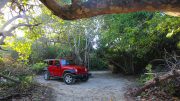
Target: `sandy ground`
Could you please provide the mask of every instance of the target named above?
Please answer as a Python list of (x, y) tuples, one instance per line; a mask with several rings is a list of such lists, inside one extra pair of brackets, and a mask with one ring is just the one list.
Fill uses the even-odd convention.
[(90, 72), (92, 73), (92, 77), (86, 82), (77, 82), (73, 85), (67, 85), (61, 80), (50, 80), (48, 81), (44, 80), (43, 76), (38, 76), (36, 79), (37, 82), (41, 84), (49, 87), (53, 89), (54, 89), (55, 97), (54, 99), (57, 101), (125, 101), (124, 94), (126, 92), (127, 88), (136, 85), (135, 79), (134, 77), (118, 75), (112, 74), (111, 72), (107, 71), (98, 71), (94, 72)]

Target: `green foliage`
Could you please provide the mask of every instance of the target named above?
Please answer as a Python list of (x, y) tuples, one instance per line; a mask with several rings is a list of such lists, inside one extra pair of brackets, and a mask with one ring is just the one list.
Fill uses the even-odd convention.
[(0, 73), (9, 77), (13, 79), (21, 81), (19, 82), (21, 83), (17, 86), (15, 83), (8, 80), (5, 81), (7, 82), (0, 82), (0, 87), (3, 89), (10, 88), (17, 89), (21, 91), (24, 91), (29, 88), (33, 85), (33, 78), (34, 76), (31, 70), (29, 69), (31, 68), (27, 66), (29, 65), (26, 65), (17, 61), (15, 61), (12, 57), (8, 56), (4, 57), (3, 57), (1, 62), (2, 62), (3, 65), (0, 65)]
[(34, 82), (33, 81), (33, 75), (27, 75), (23, 76), (20, 76), (19, 79), (21, 82), (21, 86), (20, 84), (21, 89), (26, 89), (32, 86)]
[(32, 51), (30, 57), (29, 61), (30, 59), (30, 63), (34, 64), (35, 63), (39, 62), (45, 59), (46, 58), (46, 54), (47, 54), (45, 45), (43, 43), (35, 42), (34, 42), (32, 46)]
[(169, 94), (172, 95), (176, 92), (175, 86), (177, 86), (172, 82), (168, 82), (170, 83), (167, 83), (165, 87), (162, 87), (162, 89), (166, 89), (164, 90), (168, 91)]
[(167, 51), (176, 50), (180, 39), (179, 36), (179, 28), (180, 18), (173, 17), (167, 16), (161, 13), (153, 13), (141, 12), (137, 12), (137, 13), (114, 15), (105, 16), (105, 25), (101, 28), (102, 32), (100, 36), (99, 47), (100, 55), (104, 58), (108, 58), (113, 61), (117, 63), (123, 72), (127, 73), (131, 73), (138, 72), (144, 68), (148, 63), (150, 61), (155, 58), (162, 58), (164, 49), (167, 49)]
[(0, 66), (4, 66), (3, 58), (0, 57)]
[(148, 73), (152, 73), (152, 65), (150, 64), (148, 64), (145, 69), (146, 69)]
[(72, 53), (68, 48), (64, 49), (60, 48), (57, 53), (57, 57), (55, 58), (62, 58), (67, 56), (71, 56), (71, 52)]
[(96, 55), (92, 55), (90, 59), (90, 68), (89, 66), (90, 70), (107, 70), (108, 69), (107, 66), (108, 68), (108, 63), (104, 60), (100, 58), (96, 57)]
[(48, 65), (44, 63), (36, 63), (32, 65), (32, 69), (36, 74), (37, 72), (37, 74), (42, 72), (45, 67)]
[(17, 52), (18, 52), (18, 56), (20, 61), (24, 61), (25, 63), (28, 62), (29, 55), (31, 54), (31, 46), (32, 44), (30, 40), (29, 41), (26, 39), (20, 38), (16, 39), (8, 38), (6, 40), (6, 45), (11, 48)]
[[(25, 34), (21, 38), (15, 35), (14, 37), (8, 38), (6, 40), (6, 44), (7, 48), (11, 50), (11, 54), (15, 60), (17, 59), (26, 63), (32, 64), (37, 63), (45, 59), (50, 58), (58, 58), (73, 55), (75, 58), (80, 57), (84, 63), (87, 57), (90, 57), (91, 67), (92, 69), (97, 68), (101, 69), (107, 67), (108, 63), (112, 63), (112, 64), (121, 69), (117, 69), (127, 74), (131, 74), (135, 72), (139, 72), (147, 65), (149, 61), (155, 58), (161, 58), (163, 54), (162, 50), (167, 49), (167, 51), (175, 50), (180, 46), (179, 42), (180, 38), (179, 34), (180, 32), (180, 18), (172, 17), (166, 15), (158, 12), (154, 13), (143, 12), (131, 13), (127, 14), (109, 15), (87, 19), (83, 19), (75, 21), (65, 21), (59, 18), (52, 14), (52, 12), (43, 6), (38, 6), (32, 9), (25, 12), (29, 17), (27, 22), (26, 19), (19, 19), (15, 22), (20, 23), (24, 23), (35, 24), (40, 23), (40, 26), (24, 27), (19, 28), (16, 30), (20, 30)], [(57, 0), (61, 5), (71, 4), (72, 0)], [(29, 0), (22, 0), (22, 4), (26, 4), (30, 2)], [(1, 16), (0, 22), (4, 23), (6, 19)], [(33, 10), (39, 10), (42, 13), (39, 13)], [(92, 47), (97, 45), (97, 50)], [(13, 34), (17, 33), (17, 31), (14, 31)], [(91, 57), (95, 52), (95, 56)]]
[[(142, 83), (142, 85), (148, 81), (153, 79), (154, 76), (153, 75), (152, 73), (151, 75), (152, 71), (152, 65), (150, 64), (148, 64), (145, 69), (146, 69), (147, 73), (146, 71), (147, 74), (144, 74), (140, 76), (139, 81), (141, 85)], [(148, 75), (148, 73), (149, 73), (149, 74)]]

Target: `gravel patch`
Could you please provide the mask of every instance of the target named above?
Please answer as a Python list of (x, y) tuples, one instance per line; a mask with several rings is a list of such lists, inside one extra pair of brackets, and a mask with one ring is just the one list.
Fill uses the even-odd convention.
[(47, 86), (53, 89), (54, 89), (55, 100), (58, 101), (125, 101), (124, 94), (126, 92), (127, 88), (132, 86), (136, 85), (135, 78), (131, 76), (125, 76), (118, 74), (113, 74), (109, 71), (98, 71), (94, 72), (90, 72), (92, 73), (92, 77), (86, 82), (76, 82), (75, 84), (71, 85), (67, 85), (62, 81), (64, 80), (56, 80), (58, 79), (50, 80), (48, 81), (44, 80), (43, 76), (38, 76), (36, 77), (36, 81), (42, 85)]

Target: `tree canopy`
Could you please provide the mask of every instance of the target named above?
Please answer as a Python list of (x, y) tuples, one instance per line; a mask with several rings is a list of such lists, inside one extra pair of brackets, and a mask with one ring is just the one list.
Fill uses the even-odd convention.
[[(72, 58), (77, 65), (82, 65), (90, 70), (110, 70), (114, 73), (134, 74), (147, 73), (140, 77), (140, 81), (144, 83), (148, 80), (152, 79), (154, 74), (159, 72), (168, 74), (160, 77), (157, 77), (152, 81), (134, 93), (128, 93), (132, 95), (137, 95), (144, 91), (148, 94), (141, 94), (150, 97), (151, 91), (150, 87), (162, 83), (171, 79), (170, 82), (176, 85), (175, 78), (180, 75), (179, 71), (180, 39), (180, 17), (174, 17), (180, 15), (180, 0), (0, 0), (0, 85), (6, 85), (6, 82), (1, 82), (2, 77), (13, 82), (12, 85), (8, 83), (7, 87), (2, 87), (0, 90), (6, 91), (8, 87), (16, 88), (14, 84), (18, 84), (18, 88), (22, 89), (33, 88), (31, 85), (33, 81), (34, 74), (42, 73), (46, 65), (43, 60), (47, 59)], [(165, 92), (169, 92), (173, 95), (175, 91), (175, 86), (170, 84), (170, 86), (162, 90)], [(154, 91), (160, 88), (153, 88)], [(0, 97), (2, 93), (5, 93), (0, 91)], [(174, 16), (169, 16), (167, 13)]]
[[(2, 7), (1, 34), (2, 38), (1, 39), (2, 48), (5, 49), (10, 48), (17, 53), (20, 60), (26, 60), (35, 63), (36, 61), (40, 61), (46, 58), (58, 58), (62, 56), (70, 55), (74, 57), (77, 63), (89, 65), (92, 57), (92, 62), (98, 58), (102, 59), (101, 63), (107, 66), (108, 63), (112, 64), (120, 68), (125, 72), (133, 72), (136, 67), (142, 68), (151, 60), (162, 56), (161, 52), (162, 52), (164, 48), (168, 48), (169, 50), (176, 49), (176, 46), (179, 46), (179, 35), (179, 17), (171, 17), (162, 12), (139, 12), (127, 14), (115, 14), (111, 15), (107, 15), (86, 19), (79, 19), (82, 18), (91, 17), (82, 12), (82, 15), (85, 14), (84, 16), (75, 17), (72, 19), (78, 19), (80, 20), (69, 21), (63, 20), (56, 16), (52, 11), (48, 9), (44, 6), (37, 0), (32, 3), (31, 1), (23, 0), (23, 2), (16, 1), (12, 2), (8, 2), (2, 1), (2, 3), (7, 4)], [(74, 6), (71, 0), (67, 1), (60, 0), (54, 2), (58, 4), (61, 8), (66, 7)], [(74, 1), (76, 5), (83, 5), (94, 0), (89, 0), (87, 1)], [(11, 14), (13, 15), (7, 19), (5, 17), (8, 15), (4, 14), (3, 9), (9, 9), (8, 16)], [(98, 3), (103, 4), (108, 2), (102, 1), (97, 1), (92, 3)], [(49, 2), (53, 3), (53, 1), (44, 0), (41, 2)], [(111, 2), (117, 2), (125, 4), (125, 2), (121, 2), (115, 0)], [(68, 17), (72, 17), (74, 15), (73, 10), (70, 16), (69, 14)], [(23, 33), (22, 37), (18, 37), (18, 33)], [(162, 4), (171, 2), (172, 1), (163, 2), (162, 0)], [(174, 1), (172, 5), (176, 2), (177, 6), (179, 1)], [(137, 2), (141, 1), (132, 1), (129, 3)], [(103, 8), (97, 11), (100, 12)], [(118, 7), (120, 4), (116, 3)], [(122, 60), (126, 58), (128, 60)], [(94, 7), (93, 10), (97, 8)], [(144, 61), (142, 64), (142, 60)], [(127, 70), (123, 69), (126, 68)]]

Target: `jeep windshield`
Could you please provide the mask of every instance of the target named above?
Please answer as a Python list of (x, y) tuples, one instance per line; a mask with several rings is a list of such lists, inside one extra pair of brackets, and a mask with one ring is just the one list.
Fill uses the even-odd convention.
[(62, 59), (61, 62), (62, 66), (73, 65), (74, 64), (73, 60), (68, 60)]

